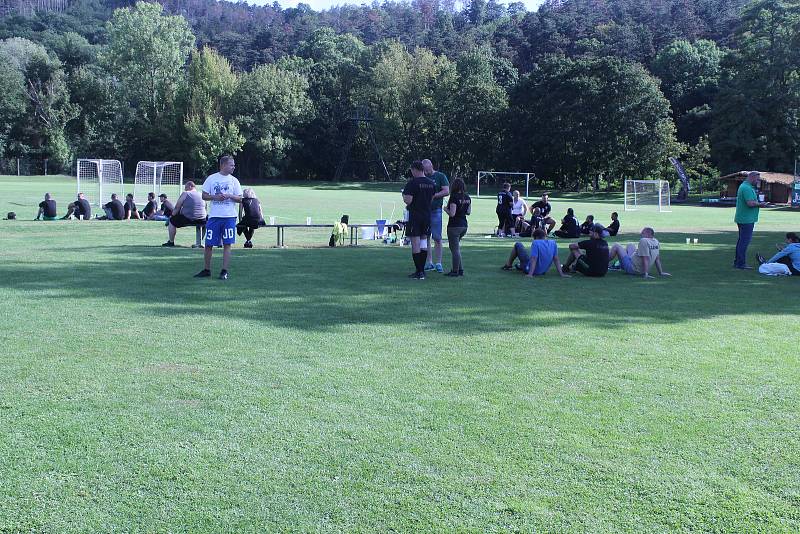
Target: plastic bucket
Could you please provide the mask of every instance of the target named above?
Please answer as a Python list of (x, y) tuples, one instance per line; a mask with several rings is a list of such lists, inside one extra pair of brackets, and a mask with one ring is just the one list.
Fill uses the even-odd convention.
[(380, 219), (376, 220), (376, 222), (377, 227), (376, 234), (379, 238), (383, 236), (386, 229), (385, 227), (386, 223), (386, 219)]

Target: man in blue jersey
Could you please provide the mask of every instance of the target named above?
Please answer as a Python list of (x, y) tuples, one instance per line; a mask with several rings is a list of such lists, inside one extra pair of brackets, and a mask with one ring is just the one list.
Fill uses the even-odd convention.
[(513, 270), (514, 260), (519, 259), (519, 264), (518, 269), (522, 271), (529, 277), (544, 275), (553, 265), (560, 277), (570, 277), (563, 272), (561, 263), (558, 256), (557, 246), (555, 241), (547, 239), (543, 229), (536, 229), (533, 233), (534, 239), (529, 253), (523, 243), (519, 242), (515, 243), (508, 260), (502, 268), (504, 270)]

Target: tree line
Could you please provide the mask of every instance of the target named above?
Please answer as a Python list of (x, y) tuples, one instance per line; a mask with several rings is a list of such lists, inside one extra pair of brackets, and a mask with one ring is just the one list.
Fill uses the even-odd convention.
[[(130, 165), (140, 160), (180, 160), (195, 177), (210, 171), (221, 153), (235, 153), (242, 178), (332, 179), (356, 111), (365, 112), (392, 179), (403, 176), (411, 159), (428, 155), (450, 174), (468, 176), (479, 170), (534, 171), (539, 179), (557, 188), (615, 188), (626, 178), (673, 178), (667, 157), (679, 156), (695, 184), (712, 188), (718, 175), (749, 168), (791, 173), (800, 143), (800, 2), (796, 0), (647, 0), (550, 0), (534, 13), (519, 3), (473, 0), (457, 10), (452, 0), (424, 0), (338, 7), (316, 13), (304, 4), (289, 9), (205, 0), (167, 0), (159, 4), (113, 0), (76, 0), (66, 10), (0, 18), (0, 157), (48, 158), (51, 169), (69, 170), (77, 156), (120, 159)], [(365, 127), (357, 130), (343, 178), (380, 179), (383, 175)]]

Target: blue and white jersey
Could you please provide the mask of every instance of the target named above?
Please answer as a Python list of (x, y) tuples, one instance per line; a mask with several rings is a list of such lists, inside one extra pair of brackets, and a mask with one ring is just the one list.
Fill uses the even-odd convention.
[[(237, 178), (232, 175), (223, 175), (218, 172), (207, 177), (203, 185), (202, 190), (209, 195), (224, 194), (239, 196), (243, 195), (241, 186)], [(227, 200), (223, 201), (211, 201), (208, 213), (209, 218), (237, 217), (238, 213), (237, 204), (232, 200)]]

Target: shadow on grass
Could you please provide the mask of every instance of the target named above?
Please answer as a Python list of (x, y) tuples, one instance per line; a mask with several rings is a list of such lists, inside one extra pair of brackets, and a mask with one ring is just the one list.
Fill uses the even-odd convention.
[[(615, 272), (602, 279), (560, 278), (553, 273), (533, 280), (500, 270), (514, 241), (467, 239), (464, 249), (465, 277), (452, 279), (433, 272), (426, 281), (410, 281), (406, 276), (412, 266), (408, 248), (264, 249), (234, 250), (230, 281), (192, 278), (202, 266), (201, 250), (135, 246), (71, 246), (71, 254), (55, 254), (52, 261), (20, 264), (8, 263), (0, 266), (0, 290), (21, 291), (62, 301), (55, 306), (86, 306), (111, 311), (120, 303), (125, 312), (165, 318), (181, 316), (228, 320), (232, 318), (297, 330), (341, 332), (345, 327), (385, 324), (419, 328), (443, 334), (463, 335), (536, 329), (562, 328), (571, 324), (610, 329), (637, 324), (648, 326), (686, 323), (714, 316), (731, 316), (754, 313), (752, 302), (770, 303), (759, 306), (774, 316), (800, 314), (800, 303), (794, 294), (800, 287), (797, 279), (774, 279), (730, 268), (735, 231), (706, 235), (700, 245), (685, 246), (682, 234), (660, 234), (664, 243), (663, 266), (675, 276), (647, 281)], [(751, 251), (770, 250), (781, 234), (760, 234)], [(222, 251), (216, 250), (214, 268), (218, 269)], [(559, 242), (562, 259), (566, 254), (566, 243)], [(445, 265), (450, 261), (445, 250)]]

